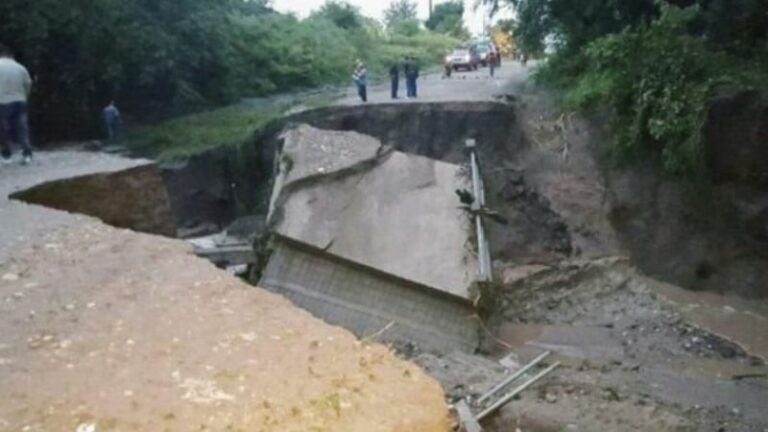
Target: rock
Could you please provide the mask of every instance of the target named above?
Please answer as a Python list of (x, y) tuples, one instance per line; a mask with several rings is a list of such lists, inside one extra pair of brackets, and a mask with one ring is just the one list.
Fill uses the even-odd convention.
[(513, 267), (504, 270), (502, 278), (503, 285), (512, 285), (531, 276), (548, 270), (551, 267), (540, 265), (525, 265), (523, 266)]
[(205, 236), (217, 233), (219, 231), (219, 227), (212, 223), (203, 223), (195, 225), (189, 227), (181, 228), (177, 229), (177, 236), (183, 239), (196, 238)]
[(2, 276), (2, 280), (8, 282), (13, 282), (18, 280), (19, 278), (20, 277), (16, 274), (12, 273), (7, 273)]

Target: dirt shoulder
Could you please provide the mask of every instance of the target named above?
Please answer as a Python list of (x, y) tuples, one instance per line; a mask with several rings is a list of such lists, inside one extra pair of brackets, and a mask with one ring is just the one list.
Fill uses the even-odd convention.
[(396, 358), (384, 347), (358, 341), (351, 333), (324, 324), (280, 297), (249, 286), (191, 254), (185, 243), (108, 227), (98, 223), (88, 222), (46, 234), (0, 267), (0, 329), (0, 431), (69, 431), (95, 424), (96, 430), (140, 430), (409, 431), (447, 431), (447, 409), (439, 386), (416, 367)]

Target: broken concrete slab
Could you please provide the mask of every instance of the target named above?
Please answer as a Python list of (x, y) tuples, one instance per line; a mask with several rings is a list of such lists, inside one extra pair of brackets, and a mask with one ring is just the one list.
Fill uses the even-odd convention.
[(427, 351), (449, 352), (455, 350), (471, 352), (477, 348), (479, 335), (473, 307), (469, 302), (385, 273), (353, 263), (301, 244), (282, 240), (277, 242), (259, 284), (292, 300), (295, 304), (308, 310), (328, 323), (341, 326), (364, 338), (374, 337), (377, 341), (410, 344)]
[(291, 168), (285, 172), (286, 176), (286, 184), (318, 175), (332, 174), (354, 166), (362, 162), (374, 160), (378, 155), (382, 146), (380, 142), (372, 137), (354, 132), (331, 131), (318, 129), (307, 125), (300, 125), (295, 128), (289, 129), (283, 136), (284, 145), (281, 156), (290, 160)]
[(387, 328), (380, 340), (396, 342), (412, 342), (427, 350), (454, 350), (473, 351), (478, 343), (478, 331), (471, 299), (471, 289), (478, 272), (471, 244), (472, 224), (453, 191), (469, 184), (459, 166), (422, 157), (384, 150), (376, 139), (352, 132), (324, 131), (303, 125), (284, 134), (284, 154), (278, 155), (279, 173), (274, 187), (269, 225), (274, 235), (273, 252), (261, 276), (260, 284), (286, 296), (328, 322), (344, 326), (363, 337)]
[(268, 219), (272, 219), (278, 200), (286, 191), (303, 183), (328, 176), (332, 176), (362, 168), (368, 164), (375, 164), (383, 149), (381, 143), (374, 138), (353, 132), (327, 131), (302, 124), (285, 131), (281, 136), (282, 148), (276, 162), (277, 170), (270, 202)]
[[(466, 300), (471, 299), (470, 288), (476, 278), (477, 268), (470, 240), (472, 227), (465, 211), (461, 209), (454, 190), (468, 187), (468, 181), (459, 166), (423, 157), (394, 152), (376, 157), (375, 163), (361, 171), (337, 178), (329, 176), (321, 177), (290, 190), (276, 187), (275, 201), (279, 206), (279, 216), (273, 219), (275, 233), (361, 265), (367, 266)], [(293, 165), (285, 177), (295, 182), (317, 173), (316, 164), (303, 155), (304, 149), (312, 155), (319, 149), (314, 140), (321, 142), (332, 155), (354, 153), (345, 149), (359, 147), (363, 149), (355, 157), (347, 156), (346, 162), (333, 165), (325, 172), (375, 157), (378, 146), (375, 139), (355, 133), (329, 132), (303, 127), (298, 132), (286, 135), (286, 148), (290, 149)], [(334, 145), (326, 144), (336, 140)]]

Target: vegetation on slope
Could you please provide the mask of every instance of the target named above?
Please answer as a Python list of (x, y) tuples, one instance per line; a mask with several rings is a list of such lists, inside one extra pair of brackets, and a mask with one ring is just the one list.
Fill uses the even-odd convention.
[(618, 2), (610, 0), (582, 0), (576, 8), (572, 0), (492, 0), (498, 6), (505, 2), (513, 4), (519, 12), (516, 34), (522, 50), (532, 54), (543, 52), (548, 44), (557, 50), (537, 75), (540, 82), (555, 85), (564, 90), (566, 106), (579, 109), (608, 108), (615, 136), (606, 151), (617, 160), (630, 162), (650, 158), (657, 160), (670, 173), (689, 176), (701, 175), (704, 169), (704, 152), (701, 134), (711, 98), (723, 88), (764, 90), (768, 85), (768, 17), (763, 0), (695, 0)]

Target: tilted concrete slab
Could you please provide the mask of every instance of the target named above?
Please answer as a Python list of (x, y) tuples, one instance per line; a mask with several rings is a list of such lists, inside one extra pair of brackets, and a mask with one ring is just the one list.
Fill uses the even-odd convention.
[[(471, 222), (454, 193), (457, 188), (468, 188), (468, 181), (460, 166), (399, 152), (380, 151), (377, 139), (354, 133), (324, 131), (304, 126), (285, 135), (281, 180), (275, 187), (273, 214), (274, 231), (283, 237), (312, 246), (327, 253), (466, 300), (471, 298), (470, 288), (478, 273), (470, 239)], [(346, 155), (333, 163), (321, 162), (337, 155)], [(320, 168), (327, 175), (318, 175)]]
[(467, 187), (468, 183), (459, 166), (393, 151), (370, 137), (351, 132), (323, 131), (305, 125), (286, 133), (274, 190), (269, 224), (274, 234), (273, 251), (260, 280), (260, 285), (282, 294), (327, 322), (340, 325), (363, 337), (375, 334), (379, 340), (390, 342), (409, 342), (427, 350), (472, 352), (478, 345), (478, 326), (470, 292), (477, 272), (471, 245), (471, 220), (460, 206), (454, 189)]

